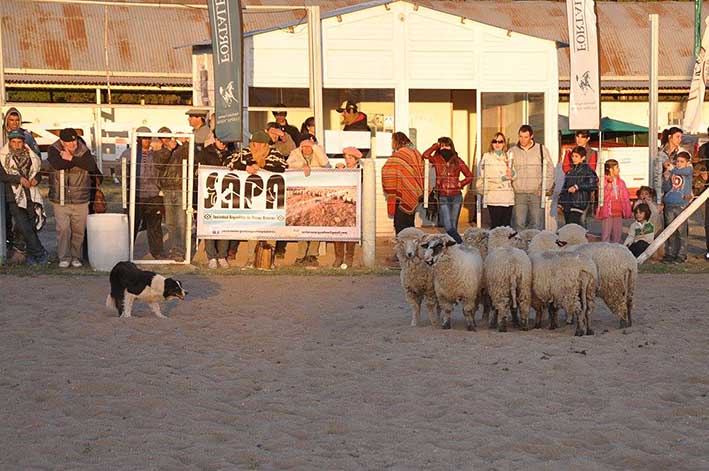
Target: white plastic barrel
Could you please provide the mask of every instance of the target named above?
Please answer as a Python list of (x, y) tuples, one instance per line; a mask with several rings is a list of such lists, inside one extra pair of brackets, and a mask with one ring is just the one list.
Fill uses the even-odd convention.
[(105, 213), (103, 214), (92, 214), (88, 216), (87, 225), (88, 248), (89, 262), (95, 271), (110, 271), (118, 261), (125, 261), (129, 259), (129, 230), (128, 215), (116, 213)]

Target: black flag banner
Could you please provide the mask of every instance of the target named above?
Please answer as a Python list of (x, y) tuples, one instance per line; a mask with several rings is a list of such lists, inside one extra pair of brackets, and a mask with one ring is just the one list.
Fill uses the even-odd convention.
[(212, 46), (215, 95), (214, 99), (216, 122), (215, 132), (218, 138), (225, 142), (242, 141), (242, 109), (243, 45), (241, 5), (239, 0), (208, 0)]

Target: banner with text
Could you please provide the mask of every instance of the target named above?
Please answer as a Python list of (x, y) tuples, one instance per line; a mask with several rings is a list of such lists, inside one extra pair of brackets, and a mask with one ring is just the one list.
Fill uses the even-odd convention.
[(361, 233), (361, 169), (314, 169), (307, 178), (302, 171), (290, 171), (283, 173), (260, 171), (254, 175), (221, 167), (200, 166), (198, 180), (197, 238), (208, 239), (247, 240), (288, 240), (359, 241)]
[[(709, 48), (709, 35), (706, 28), (702, 37), (700, 53), (695, 62), (689, 94), (684, 117), (683, 126), (685, 132), (696, 133), (704, 132), (705, 128), (703, 124), (702, 109), (704, 101), (706, 87), (706, 83), (709, 78), (709, 73), (706, 55)], [(709, 17), (707, 17), (704, 22), (709, 26)]]
[(575, 130), (594, 130), (600, 128), (600, 77), (598, 40), (596, 16), (593, 0), (567, 0), (567, 12), (570, 48), (570, 86), (569, 109), (569, 128)]
[(243, 59), (242, 22), (241, 5), (239, 0), (208, 0), (208, 8), (210, 20), (214, 77), (214, 101), (216, 125), (215, 133), (223, 142), (242, 141), (242, 83)]

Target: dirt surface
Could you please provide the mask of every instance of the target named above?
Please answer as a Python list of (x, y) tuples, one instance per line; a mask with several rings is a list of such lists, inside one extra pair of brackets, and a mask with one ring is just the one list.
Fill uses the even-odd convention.
[(185, 302), (171, 302), (162, 309), (171, 319), (157, 320), (143, 303), (135, 306), (133, 319), (120, 319), (103, 307), (109, 283), (105, 276), (0, 276), (0, 450), (0, 470), (212, 469), (401, 470), (426, 469), (690, 470), (709, 469), (709, 381), (706, 292), (709, 275), (641, 275), (635, 300), (634, 327), (621, 331), (604, 306), (598, 308), (591, 322), (598, 335), (576, 338), (568, 326), (556, 331), (466, 332), (458, 309), (453, 331), (409, 326), (410, 315), (396, 276), (323, 277), (319, 276), (180, 276), (189, 294)]

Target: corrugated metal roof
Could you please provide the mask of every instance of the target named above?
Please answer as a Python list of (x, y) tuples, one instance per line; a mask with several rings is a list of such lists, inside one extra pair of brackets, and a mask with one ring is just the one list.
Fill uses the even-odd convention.
[[(5, 73), (5, 80), (10, 83), (39, 84), (56, 84), (79, 85), (106, 85), (106, 75), (77, 75), (55, 74), (50, 75), (44, 74), (25, 74)], [(134, 77), (124, 77), (110, 76), (110, 84), (115, 87), (119, 85), (134, 86), (147, 86), (162, 87), (169, 86), (192, 87), (192, 78), (186, 78)]]
[[(104, 5), (55, 3), (21, 0), (0, 0), (3, 29), (4, 62), (9, 78), (22, 76), (23, 69), (70, 71), (104, 71)], [(109, 21), (109, 70), (141, 75), (175, 73), (174, 78), (160, 77), (158, 82), (168, 85), (183, 84), (191, 72), (190, 48), (177, 47), (208, 41), (210, 32), (205, 8), (173, 8), (174, 5), (206, 5), (206, 0), (112, 0), (116, 5), (105, 7)], [(601, 69), (605, 87), (612, 81), (638, 81), (646, 77), (649, 69), (649, 13), (657, 13), (660, 18), (660, 79), (667, 82), (687, 83), (693, 66), (693, 2), (598, 2), (601, 49)], [(459, 1), (411, 0), (415, 4), (505, 29), (559, 42), (568, 42), (565, 3), (548, 1)], [(294, 10), (247, 10), (244, 14), (244, 31), (254, 33), (305, 22), (303, 5), (320, 5), (323, 18), (384, 3), (380, 0), (363, 1), (353, 0), (245, 0), (246, 5), (277, 6), (290, 5)], [(569, 49), (559, 48), (559, 80), (569, 80)], [(129, 7), (121, 2), (154, 4), (149, 7)], [(155, 83), (156, 79), (147, 77), (145, 83)]]

